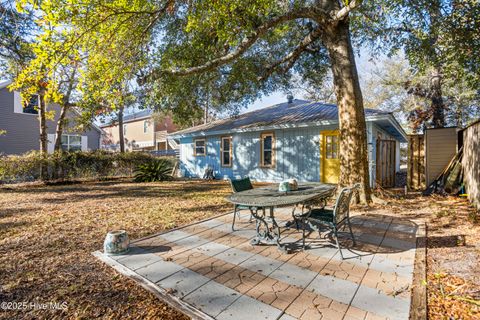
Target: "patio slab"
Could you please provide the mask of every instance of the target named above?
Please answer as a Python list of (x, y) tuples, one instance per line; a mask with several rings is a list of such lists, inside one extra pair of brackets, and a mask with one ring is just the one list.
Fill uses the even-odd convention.
[[(252, 246), (249, 242), (255, 235), (255, 222), (249, 222), (249, 214), (244, 212), (236, 225), (237, 231), (231, 232), (232, 213), (132, 242), (132, 250), (121, 256), (107, 256), (97, 251), (95, 255), (124, 274), (134, 279), (193, 318), (216, 319), (409, 319), (411, 295), (417, 239), (425, 228), (412, 222), (385, 216), (356, 215), (352, 220), (357, 243), (354, 247), (348, 237), (341, 241), (346, 248), (343, 252), (346, 259), (342, 260), (329, 238), (320, 238), (317, 232), (312, 232), (307, 240), (312, 248), (304, 251), (297, 249), (291, 254), (282, 253), (274, 246)], [(290, 218), (291, 209), (277, 209), (276, 214), (281, 225), (283, 242), (300, 249), (301, 231), (283, 226)]]

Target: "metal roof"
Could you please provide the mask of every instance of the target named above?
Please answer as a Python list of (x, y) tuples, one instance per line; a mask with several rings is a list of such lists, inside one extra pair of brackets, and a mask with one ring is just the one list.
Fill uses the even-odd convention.
[[(235, 116), (230, 118), (219, 120), (206, 124), (193, 127), (172, 133), (174, 137), (185, 136), (206, 135), (212, 132), (218, 132), (234, 130), (242, 130), (260, 127), (270, 127), (286, 125), (297, 125), (305, 123), (312, 123), (328, 121), (338, 121), (338, 110), (336, 105), (318, 102), (294, 99), (291, 103), (286, 102)], [(365, 109), (365, 113), (366, 117), (373, 116), (389, 115), (391, 113), (373, 109)]]

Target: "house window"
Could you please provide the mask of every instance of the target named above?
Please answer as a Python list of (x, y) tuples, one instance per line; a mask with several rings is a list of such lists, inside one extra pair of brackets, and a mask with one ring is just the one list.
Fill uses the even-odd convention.
[(336, 135), (328, 135), (324, 138), (326, 139), (325, 143), (325, 155), (327, 159), (337, 159), (338, 157), (338, 151), (339, 147), (338, 142), (338, 136)]
[(261, 166), (264, 167), (273, 167), (275, 162), (275, 143), (274, 134), (272, 133), (263, 133), (261, 136)]
[(222, 137), (221, 140), (221, 165), (225, 167), (230, 167), (232, 164), (232, 138), (230, 137)]
[(145, 120), (143, 123), (143, 132), (146, 133), (148, 132), (148, 122)]
[(206, 152), (206, 143), (205, 139), (196, 139), (194, 142), (194, 155), (197, 156), (205, 156)]
[(62, 140), (61, 138), (62, 146), (62, 150), (69, 151), (81, 151), (81, 136), (79, 135), (62, 135)]
[(32, 95), (28, 101), (24, 101), (24, 103), (22, 112), (28, 114), (38, 114), (39, 98), (39, 96), (37, 95)]

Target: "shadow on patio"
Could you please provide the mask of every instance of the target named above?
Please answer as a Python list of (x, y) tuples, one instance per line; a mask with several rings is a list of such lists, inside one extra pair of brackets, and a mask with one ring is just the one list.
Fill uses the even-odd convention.
[[(352, 246), (351, 239), (340, 237), (346, 259), (342, 260), (330, 237), (319, 237), (319, 232), (311, 231), (307, 240), (311, 247), (304, 251), (300, 249), (302, 234), (298, 229), (282, 227), (282, 241), (296, 249), (290, 254), (285, 254), (272, 245), (251, 246), (250, 241), (255, 235), (255, 222), (249, 223), (249, 213), (243, 212), (236, 232), (231, 231), (232, 213), (171, 231), (135, 241), (130, 252), (122, 256), (106, 256), (96, 253), (99, 258), (153, 290), (189, 315), (203, 318), (230, 319), (258, 318), (267, 319), (383, 319), (409, 319), (410, 303), (417, 237), (422, 226), (412, 221), (387, 215), (363, 214), (352, 217), (352, 226), (358, 244)], [(282, 226), (291, 219), (290, 210), (277, 208), (278, 222)]]

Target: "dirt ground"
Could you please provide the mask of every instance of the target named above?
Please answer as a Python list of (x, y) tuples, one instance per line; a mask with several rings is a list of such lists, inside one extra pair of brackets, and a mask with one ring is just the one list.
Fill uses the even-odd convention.
[(427, 288), (427, 309), (429, 319), (480, 319), (480, 213), (470, 205), (467, 200), (456, 197), (446, 197), (435, 195), (426, 197), (416, 194), (403, 195), (403, 190), (397, 190), (396, 194), (388, 194), (382, 193), (382, 198), (388, 202), (382, 205), (375, 205), (371, 210), (378, 210), (400, 215), (414, 219), (421, 218), (426, 222), (427, 230), (427, 280), (425, 284)]
[[(28, 302), (25, 307), (20, 304), (20, 310), (0, 310), (0, 318), (52, 319), (57, 318), (137, 318), (180, 319), (187, 318), (163, 303), (148, 292), (95, 259), (90, 252), (101, 249), (106, 231), (119, 228), (126, 229), (132, 239), (138, 238), (228, 211), (232, 208), (223, 198), (231, 192), (227, 182), (193, 182), (133, 183), (126, 180), (56, 186), (32, 185), (0, 187), (0, 302)], [(400, 196), (389, 196), (386, 203), (356, 210), (372, 213), (400, 215), (414, 219), (426, 219), (428, 232), (428, 279), (426, 283), (428, 291), (428, 312), (431, 319), (480, 319), (480, 217), (463, 199), (437, 197), (422, 197), (411, 195), (407, 198)], [(46, 309), (39, 310), (38, 304), (63, 303), (67, 305), (48, 305)]]

